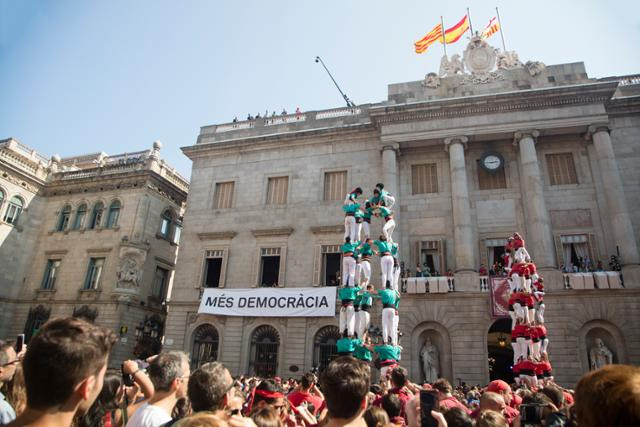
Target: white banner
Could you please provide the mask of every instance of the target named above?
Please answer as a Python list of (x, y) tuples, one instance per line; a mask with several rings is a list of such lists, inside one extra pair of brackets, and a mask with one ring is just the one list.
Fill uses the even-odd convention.
[(198, 313), (229, 316), (266, 317), (335, 317), (336, 287), (324, 287), (322, 288), (265, 288), (231, 289), (205, 288)]

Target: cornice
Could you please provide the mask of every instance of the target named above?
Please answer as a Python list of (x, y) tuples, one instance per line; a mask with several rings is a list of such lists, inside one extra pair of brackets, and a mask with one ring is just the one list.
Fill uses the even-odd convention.
[(283, 228), (278, 228), (262, 229), (250, 230), (254, 237), (265, 237), (289, 235), (295, 230), (289, 227), (281, 227)]
[(635, 96), (629, 96), (614, 98), (609, 101), (606, 105), (606, 110), (609, 115), (614, 116), (631, 115), (636, 114), (640, 114), (640, 95)]
[(607, 103), (611, 98), (617, 86), (617, 82), (602, 83), (538, 89), (446, 99), (379, 107), (370, 109), (371, 120), (378, 125), (415, 121), (463, 117), (477, 115), (536, 110), (554, 107), (561, 107), (599, 103)]
[(234, 231), (225, 231), (223, 232), (207, 232), (197, 233), (197, 237), (202, 241), (213, 240), (229, 240), (234, 238), (238, 233)]
[(310, 227), (311, 232), (314, 234), (338, 234), (343, 232), (344, 227), (341, 225), (328, 225), (326, 226), (314, 226)]

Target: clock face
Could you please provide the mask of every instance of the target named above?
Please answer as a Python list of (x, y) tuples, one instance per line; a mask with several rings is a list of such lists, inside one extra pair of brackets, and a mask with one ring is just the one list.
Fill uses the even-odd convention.
[(493, 154), (489, 154), (484, 157), (482, 161), (483, 165), (487, 170), (494, 171), (498, 169), (502, 166), (502, 159), (497, 155)]

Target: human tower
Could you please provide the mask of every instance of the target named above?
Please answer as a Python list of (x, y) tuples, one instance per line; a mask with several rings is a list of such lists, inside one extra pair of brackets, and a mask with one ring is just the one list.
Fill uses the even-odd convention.
[[(378, 183), (373, 191), (373, 195), (362, 204), (358, 199), (363, 193), (362, 188), (356, 187), (346, 195), (342, 208), (345, 214), (344, 242), (340, 248), (342, 255), (342, 276), (338, 295), (341, 302), (339, 326), (341, 337), (337, 343), (338, 354), (348, 354), (368, 362), (372, 362), (375, 351), (381, 371), (381, 377), (385, 377), (388, 371), (397, 365), (400, 358), (401, 347), (398, 342), (398, 326), (399, 322), (398, 309), (400, 298), (398, 283), (400, 275), (400, 265), (397, 258), (398, 244), (393, 241), (393, 232), (396, 226), (394, 213), (391, 209), (395, 203), (395, 198), (385, 190), (383, 183)], [(374, 300), (380, 300), (382, 307), (382, 334), (375, 346), (368, 332), (370, 323), (370, 311)], [(381, 288), (376, 290), (371, 282), (371, 262), (374, 255), (378, 256), (382, 273)], [(384, 219), (381, 233), (375, 241), (372, 237), (372, 221), (374, 217)]]
[(547, 351), (549, 342), (544, 322), (545, 305), (544, 300), (544, 280), (537, 273), (536, 267), (525, 247), (525, 241), (517, 232), (507, 239), (504, 262), (510, 286), (509, 311), (512, 322), (512, 345), (514, 353), (513, 372), (516, 382), (533, 387), (544, 381), (552, 378), (552, 370)]

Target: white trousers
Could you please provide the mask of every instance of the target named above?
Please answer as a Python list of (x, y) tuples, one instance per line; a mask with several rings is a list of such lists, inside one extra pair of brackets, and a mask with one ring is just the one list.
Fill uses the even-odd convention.
[(369, 238), (370, 236), (370, 226), (369, 222), (363, 221), (361, 225), (364, 233), (364, 239), (363, 241)]
[(550, 339), (546, 338), (540, 341), (541, 345), (540, 352), (542, 353), (546, 353), (548, 348), (549, 340)]
[(345, 225), (344, 239), (346, 240), (346, 237), (350, 237), (351, 241), (351, 243), (355, 243), (356, 241), (356, 226), (355, 217), (353, 216), (345, 216), (345, 221), (344, 225)]
[(545, 306), (544, 302), (542, 302), (537, 304), (535, 313), (536, 315), (536, 321), (542, 324), (544, 324), (544, 314)]
[(395, 198), (389, 194), (386, 194), (383, 198), (385, 206), (388, 208), (391, 208), (395, 203)]
[[(395, 310), (394, 308), (383, 308), (382, 313), (382, 336), (385, 344), (389, 342), (391, 338), (391, 342), (395, 344), (397, 340), (397, 333), (394, 333), (393, 328), (394, 324)], [(394, 341), (394, 336), (396, 337)]]
[(387, 221), (383, 227), (382, 232), (383, 234), (386, 238), (388, 242), (393, 243), (392, 236), (393, 232), (395, 228), (396, 224), (394, 219), (391, 219)]
[(353, 305), (348, 306), (340, 308), (339, 326), (340, 330), (340, 334), (342, 334), (346, 328), (349, 336), (353, 335), (355, 331), (355, 311)]
[(361, 270), (360, 268), (361, 274), (364, 274), (365, 282), (368, 284), (370, 280), (371, 276), (371, 265), (369, 261), (367, 260), (362, 260), (360, 264)]
[(370, 321), (370, 313), (366, 311), (360, 311), (356, 312), (356, 327), (357, 337), (361, 340), (364, 334), (368, 329)]
[(393, 276), (392, 284), (392, 288), (397, 291), (399, 291), (399, 282), (400, 274), (401, 270), (399, 266), (394, 266), (392, 272), (392, 278)]
[(398, 345), (398, 335), (399, 319), (399, 315), (394, 312), (393, 325), (393, 334), (392, 332), (393, 345)]
[(387, 281), (391, 284), (393, 280), (393, 265), (394, 263), (392, 255), (386, 255), (381, 257), (380, 262), (381, 262), (382, 282), (382, 288), (385, 289)]
[(342, 280), (343, 280), (342, 284), (346, 286), (354, 286), (355, 280), (356, 263), (355, 259), (351, 256), (343, 256), (343, 262), (342, 269), (343, 267)]
[(354, 234), (355, 240), (352, 239), (352, 242), (361, 241), (362, 223), (358, 223), (356, 222), (355, 226), (355, 230)]
[(361, 278), (362, 264), (357, 262), (356, 261), (355, 272), (354, 281), (355, 285), (359, 285), (361, 282)]

